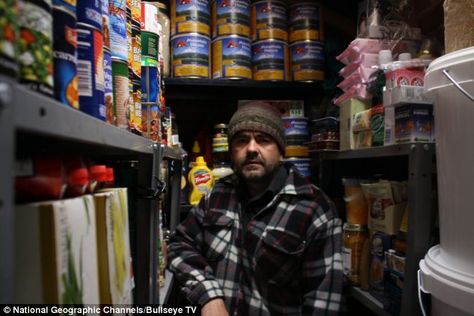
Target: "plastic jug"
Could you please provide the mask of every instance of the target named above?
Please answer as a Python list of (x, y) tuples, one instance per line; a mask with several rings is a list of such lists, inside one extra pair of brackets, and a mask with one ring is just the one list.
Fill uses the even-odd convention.
[(189, 202), (192, 206), (198, 204), (202, 196), (208, 193), (211, 189), (214, 183), (213, 176), (210, 169), (208, 168), (203, 156), (197, 156), (194, 166), (190, 171), (188, 175), (188, 179), (190, 187)]

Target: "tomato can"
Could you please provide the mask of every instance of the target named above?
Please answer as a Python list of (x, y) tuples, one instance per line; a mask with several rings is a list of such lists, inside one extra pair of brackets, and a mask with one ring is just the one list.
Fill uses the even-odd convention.
[(89, 25), (97, 29), (102, 30), (102, 6), (101, 1), (97, 0), (80, 0), (77, 4), (77, 21), (84, 24)]
[(80, 110), (92, 116), (105, 121), (106, 115), (106, 111), (104, 101), (104, 64), (103, 41), (103, 37), (100, 29), (97, 29), (85, 24), (77, 23), (78, 59), (77, 70), (79, 84), (78, 82), (79, 102)]
[(118, 7), (110, 7), (110, 45), (112, 57), (119, 60), (126, 61), (128, 60), (127, 27), (127, 21), (126, 12)]
[(319, 80), (324, 80), (325, 74), (324, 70), (325, 68), (325, 63), (324, 46), (321, 42), (315, 41), (301, 41), (290, 44), (291, 68), (293, 79), (295, 81), (304, 81), (309, 82)]
[(74, 108), (79, 109), (78, 85), (77, 68), (77, 43), (76, 20), (75, 15), (64, 7), (55, 7), (53, 9), (53, 51), (54, 73), (54, 94), (56, 99), (64, 104)]
[(254, 80), (290, 80), (289, 63), (289, 55), (287, 43), (279, 40), (266, 40), (262, 41), (259, 41), (252, 44), (252, 71)]
[(212, 27), (213, 25), (212, 34), (213, 38), (228, 35), (239, 35), (249, 37), (250, 35), (250, 0), (214, 0), (211, 5)]
[(120, 128), (127, 129), (128, 125), (127, 111), (129, 102), (129, 84), (128, 63), (122, 60), (116, 59), (112, 57), (112, 67), (114, 108), (114, 113), (116, 126)]
[(251, 56), (251, 44), (249, 38), (240, 36), (232, 35), (230, 36), (226, 36), (220, 37), (213, 41), (212, 46), (212, 69), (213, 79), (223, 78), (230, 79), (252, 79)]
[(210, 36), (210, 9), (208, 0), (170, 0), (171, 14), (171, 35), (190, 33), (197, 33)]
[(253, 41), (259, 41), (269, 39), (281, 40), (286, 42), (288, 38), (287, 11), (285, 3), (273, 0), (267, 0), (263, 1), (258, 1), (252, 4), (251, 11), (251, 28)]
[(176, 35), (171, 39), (171, 47), (172, 51), (171, 53), (172, 75), (176, 78), (210, 78), (210, 37), (195, 33), (190, 34)]
[(27, 86), (31, 89), (49, 96), (53, 96), (54, 92), (53, 88), (54, 84), (53, 72), (52, 39), (53, 27), (51, 6), (51, 2), (43, 1), (33, 1), (19, 0), (19, 12), (18, 21), (20, 29), (19, 48), (19, 55), (18, 59), (20, 68), (20, 82)]
[(114, 106), (113, 84), (112, 63), (112, 59), (110, 50), (104, 48), (104, 100), (106, 112), (106, 121), (113, 125), (115, 121), (113, 108)]
[(322, 10), (319, 4), (312, 2), (305, 2), (297, 2), (290, 5), (289, 14), (289, 39), (290, 43), (307, 40), (318, 41), (324, 40)]

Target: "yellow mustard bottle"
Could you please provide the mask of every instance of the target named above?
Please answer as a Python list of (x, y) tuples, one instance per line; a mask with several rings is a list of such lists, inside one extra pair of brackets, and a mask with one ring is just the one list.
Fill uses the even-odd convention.
[(202, 197), (210, 191), (213, 185), (213, 176), (210, 169), (208, 168), (203, 156), (197, 156), (194, 166), (189, 172), (188, 177), (188, 181), (190, 186), (189, 201), (190, 205), (197, 205)]

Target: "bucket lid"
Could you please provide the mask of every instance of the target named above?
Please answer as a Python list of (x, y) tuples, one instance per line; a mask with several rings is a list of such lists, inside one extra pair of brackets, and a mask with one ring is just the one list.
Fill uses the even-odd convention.
[(452, 85), (452, 83), (443, 72), (443, 70), (447, 70), (456, 81), (460, 84), (471, 81), (474, 81), (474, 46), (469, 48), (459, 50), (445, 55), (434, 60), (429, 66), (425, 76), (425, 91), (430, 91)]
[(474, 275), (454, 269), (449, 266), (449, 258), (444, 257), (441, 251), (441, 246), (438, 245), (431, 248), (426, 255), (424, 259), (420, 261), (421, 278), (419, 286), (423, 289), (430, 293), (439, 300), (449, 305), (468, 313), (474, 312)]

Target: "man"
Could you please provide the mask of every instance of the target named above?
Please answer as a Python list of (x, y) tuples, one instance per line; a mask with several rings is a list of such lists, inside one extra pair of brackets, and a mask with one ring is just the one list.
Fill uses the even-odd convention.
[(282, 163), (285, 146), (283, 123), (278, 112), (266, 103), (256, 102), (239, 108), (231, 119), (228, 128), (228, 137), (235, 174), (224, 178), (217, 182), (209, 195), (205, 196), (173, 234), (168, 249), (170, 268), (182, 286), (182, 290), (191, 303), (202, 305), (202, 315), (336, 315), (340, 309), (342, 297), (341, 223), (336, 214), (335, 208), (326, 195), (299, 174), (294, 167)]

